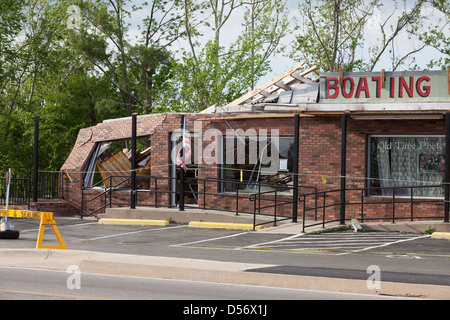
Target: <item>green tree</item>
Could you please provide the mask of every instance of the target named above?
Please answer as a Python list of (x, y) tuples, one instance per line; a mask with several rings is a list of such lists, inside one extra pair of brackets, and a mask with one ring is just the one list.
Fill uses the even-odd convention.
[(244, 15), (243, 24), (244, 29), (238, 40), (241, 44), (242, 51), (247, 52), (249, 64), (250, 88), (254, 90), (258, 78), (262, 76), (269, 70), (269, 60), (273, 55), (284, 53), (285, 47), (281, 45), (281, 41), (289, 30), (288, 17), (288, 13), (286, 9), (286, 1), (270, 1), (250, 0), (247, 7)]
[[(51, 13), (47, 1), (30, 0), (22, 2), (15, 1), (21, 5), (17, 6), (11, 3), (13, 10), (12, 14), (17, 15), (6, 36), (10, 40), (2, 43), (2, 70), (8, 70), (2, 73), (0, 92), (2, 97), (1, 102), (2, 114), (0, 121), (0, 165), (3, 170), (9, 167), (15, 168), (15, 174), (25, 174), (30, 171), (32, 160), (29, 153), (32, 148), (32, 144), (27, 133), (32, 125), (33, 116), (38, 113), (43, 104), (42, 93), (39, 89), (41, 83), (50, 70), (56, 67), (60, 60), (54, 53), (59, 46), (57, 29), (59, 22)], [(17, 27), (16, 21), (20, 21), (20, 27)]]
[[(78, 1), (82, 18), (81, 26), (71, 32), (70, 37), (72, 45), (94, 68), (102, 73), (110, 82), (113, 87), (120, 93), (122, 106), (125, 111), (123, 115), (128, 116), (134, 111), (152, 112), (159, 88), (156, 86), (163, 86), (170, 74), (167, 70), (171, 65), (169, 50), (169, 45), (183, 34), (179, 32), (179, 17), (177, 1), (155, 0), (151, 2), (145, 2), (140, 6), (135, 6), (128, 0), (114, 0), (108, 1), (100, 0)], [(148, 16), (142, 20), (140, 25), (141, 35), (134, 39), (128, 37), (132, 18), (138, 11), (149, 12)], [(68, 1), (66, 5), (72, 2)]]
[[(309, 65), (318, 65), (321, 71), (373, 71), (385, 57), (391, 59), (391, 70), (394, 71), (401, 67), (418, 68), (414, 63), (414, 59), (423, 49), (432, 47), (438, 50), (443, 57), (438, 60), (430, 59), (430, 67), (436, 66), (445, 67), (448, 63), (449, 49), (448, 24), (448, 1), (443, 0), (433, 1), (422, 0), (410, 1), (395, 1), (391, 3), (392, 11), (383, 19), (379, 14), (381, 9), (387, 5), (380, 0), (372, 0), (368, 2), (360, 0), (305, 0), (299, 6), (299, 10), (303, 17), (296, 26), (296, 36), (290, 57), (299, 60), (306, 60)], [(424, 25), (428, 18), (423, 11), (430, 8), (436, 8), (446, 17), (425, 29)], [(410, 44), (413, 40), (419, 44), (415, 47), (407, 49), (403, 42), (401, 52), (396, 51), (397, 42), (402, 40)], [(366, 33), (369, 23), (376, 33), (374, 39), (365, 39)], [(375, 44), (368, 45), (366, 40), (375, 40)]]
[[(24, 1), (16, 13), (21, 17), (20, 28), (8, 31), (10, 40), (7, 47), (3, 46), (2, 58), (7, 56), (4, 52), (8, 53), (8, 58), (3, 60), (2, 70), (9, 70), (3, 74), (1, 89), (2, 98), (0, 102), (1, 113), (0, 122), (0, 167), (2, 172), (11, 166), (15, 176), (30, 177), (33, 159), (33, 150), (34, 116), (40, 116), (40, 170), (59, 170), (75, 141), (79, 129), (94, 124), (103, 119), (98, 114), (116, 117), (121, 115), (117, 112), (106, 112), (114, 100), (117, 106), (117, 96), (105, 77), (96, 75), (66, 43), (67, 28), (66, 23), (67, 12), (53, 2), (38, 0)], [(104, 103), (105, 99), (109, 99), (111, 103)]]
[(345, 71), (360, 70), (364, 68), (363, 62), (357, 53), (361, 48), (363, 44), (363, 34), (365, 25), (375, 9), (380, 6), (380, 0), (372, 0), (366, 6), (362, 0), (323, 0), (319, 1), (305, 0), (299, 7), (299, 11), (303, 14), (304, 19), (295, 29), (297, 33), (292, 52), (290, 57), (300, 60), (304, 60), (310, 65), (318, 65), (322, 71), (336, 71), (341, 69)]
[[(188, 42), (188, 49), (182, 51), (182, 59), (178, 62), (176, 75), (180, 90), (180, 98), (185, 109), (195, 113), (213, 105), (222, 105), (233, 100), (247, 90), (253, 87), (258, 79), (269, 70), (268, 59), (280, 48), (279, 44), (287, 29), (287, 16), (284, 2), (253, 0), (248, 2), (233, 0), (214, 0), (199, 2), (184, 0), (184, 27)], [(230, 22), (232, 18), (241, 15), (242, 19), (242, 34), (237, 33), (233, 40), (225, 43), (223, 37), (223, 30)], [(212, 35), (205, 39), (203, 32), (205, 28)]]
[(8, 76), (11, 76), (11, 70), (6, 69), (5, 63), (15, 57), (15, 51), (12, 45), (15, 39), (22, 29), (22, 24), (24, 17), (22, 10), (24, 5), (24, 2), (13, 0), (5, 0), (0, 2), (0, 90), (3, 90)]

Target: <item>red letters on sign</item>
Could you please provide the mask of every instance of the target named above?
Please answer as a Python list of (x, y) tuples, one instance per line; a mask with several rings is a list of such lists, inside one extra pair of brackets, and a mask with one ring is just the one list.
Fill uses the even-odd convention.
[[(375, 98), (381, 98), (382, 89), (380, 76), (373, 76), (370, 81), (375, 82), (375, 88), (369, 86), (367, 77), (360, 77), (356, 86), (355, 79), (351, 77), (347, 77), (342, 80), (342, 86), (339, 85), (339, 78), (326, 78), (326, 99), (337, 99), (340, 95), (346, 99), (371, 98), (371, 94), (370, 90), (375, 90)], [(414, 91), (421, 97), (428, 97), (431, 92), (431, 86), (423, 84), (431, 81), (428, 76), (421, 76), (419, 79), (412, 76), (407, 77), (402, 76), (398, 77), (398, 86), (395, 77), (389, 77), (389, 88), (387, 88), (390, 98), (405, 98), (407, 93), (408, 98), (414, 98)], [(362, 94), (366, 95), (363, 98)]]
[(406, 81), (403, 76), (401, 78), (400, 76), (399, 91), (399, 97), (402, 98), (403, 98), (403, 88), (405, 88), (407, 93), (409, 97), (413, 97), (413, 89), (414, 77), (412, 76), (411, 75), (409, 83), (410, 81), (409, 87), (406, 82)]
[(392, 77), (390, 79), (390, 98), (394, 98), (395, 96), (395, 79), (396, 78)]
[(375, 81), (376, 83), (376, 98), (380, 98), (381, 94), (381, 77), (372, 77), (372, 81)]
[[(326, 83), (326, 95), (327, 99), (333, 99), (337, 98), (339, 94), (338, 79), (336, 78), (327, 78)], [(335, 90), (333, 94), (331, 96), (330, 91), (330, 89), (334, 89)], [(331, 85), (331, 81), (334, 81), (333, 85), (332, 83)]]
[[(418, 94), (422, 97), (427, 97), (430, 93), (430, 86), (423, 86), (421, 89), (421, 85), (422, 81), (426, 81), (429, 82), (430, 80), (430, 78), (426, 76), (423, 76), (419, 78), (416, 83), (416, 90)], [(426, 91), (423, 91), (424, 90)]]
[(356, 98), (359, 98), (362, 91), (364, 91), (366, 96), (366, 98), (370, 98), (369, 87), (368, 88), (367, 78), (365, 77), (361, 77), (359, 81), (356, 96)]
[[(345, 98), (351, 98), (353, 96), (354, 88), (354, 82), (353, 78), (346, 78), (343, 80), (342, 89), (342, 93)], [(351, 92), (347, 93), (346, 88), (346, 84), (349, 80), (350, 84), (350, 91)]]

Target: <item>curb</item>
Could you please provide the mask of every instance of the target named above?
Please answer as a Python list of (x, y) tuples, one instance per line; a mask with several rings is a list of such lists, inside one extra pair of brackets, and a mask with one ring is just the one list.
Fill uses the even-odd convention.
[(169, 221), (165, 220), (156, 220), (134, 219), (124, 219), (106, 218), (102, 218), (98, 220), (98, 223), (102, 224), (117, 225), (121, 224), (130, 225), (146, 225), (163, 226), (167, 226), (169, 225)]
[[(108, 218), (100, 218), (97, 222), (101, 224), (112, 225), (141, 225), (164, 226), (168, 226), (170, 221), (164, 220), (159, 220), (137, 219)], [(216, 222), (208, 222), (192, 221), (188, 223), (188, 227), (205, 228), (233, 229), (238, 230), (253, 230), (253, 224), (232, 223)], [(255, 230), (263, 229), (265, 226), (256, 226)]]
[(450, 241), (450, 233), (446, 232), (433, 232), (431, 236), (431, 238), (442, 239), (449, 239)]
[[(213, 222), (190, 221), (188, 225), (189, 227), (204, 228), (215, 228), (228, 229), (249, 230), (253, 230), (253, 224), (230, 223)], [(264, 228), (265, 227), (260, 225), (255, 227), (256, 230)]]

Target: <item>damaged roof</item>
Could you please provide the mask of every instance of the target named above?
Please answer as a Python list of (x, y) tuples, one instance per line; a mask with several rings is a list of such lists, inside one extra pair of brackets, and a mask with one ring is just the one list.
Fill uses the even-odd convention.
[(200, 112), (204, 114), (213, 113), (254, 113), (272, 111), (276, 111), (277, 107), (283, 107), (295, 105), (302, 103), (317, 103), (319, 96), (319, 79), (311, 79), (305, 76), (317, 70), (319, 66), (314, 66), (300, 72), (297, 71), (306, 63), (301, 61), (301, 63), (250, 92), (222, 107), (212, 106)]
[(379, 72), (338, 72), (320, 73), (320, 77), (310, 79), (310, 74), (318, 69), (317, 65), (302, 71), (300, 70), (306, 62), (302, 62), (266, 83), (224, 106), (213, 105), (199, 113), (204, 114), (222, 114), (245, 113), (251, 114), (266, 113), (307, 113), (311, 114), (350, 113), (384, 113), (388, 112), (409, 113), (427, 113), (432, 112), (441, 113), (449, 110), (450, 94), (450, 71), (423, 71), (387, 72), (383, 69)]

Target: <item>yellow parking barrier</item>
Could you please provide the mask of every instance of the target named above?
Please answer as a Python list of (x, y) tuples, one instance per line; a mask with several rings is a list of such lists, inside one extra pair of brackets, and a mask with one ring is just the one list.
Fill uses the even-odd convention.
[[(50, 212), (27, 211), (23, 210), (12, 210), (0, 209), (0, 217), (21, 218), (40, 219), (40, 223), (37, 241), (36, 246), (37, 249), (68, 249), (57, 227), (56, 223), (54, 219), (54, 214)], [(47, 225), (51, 225), (59, 243), (59, 246), (43, 246), (42, 243), (46, 224)]]

